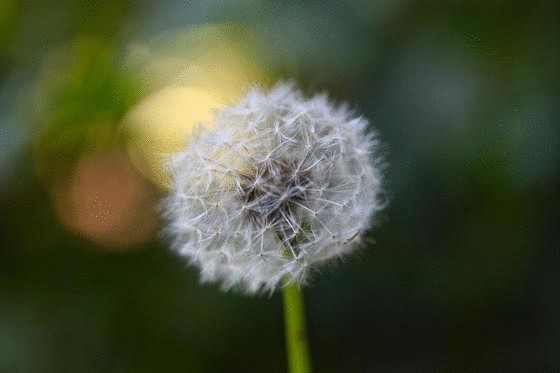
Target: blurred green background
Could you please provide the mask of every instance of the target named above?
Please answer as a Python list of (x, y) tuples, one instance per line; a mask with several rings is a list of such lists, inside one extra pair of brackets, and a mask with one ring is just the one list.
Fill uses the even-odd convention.
[(158, 234), (157, 202), (165, 193), (166, 178), (161, 171), (161, 154), (179, 148), (193, 123), (206, 119), (210, 110), (230, 102), (252, 84), (270, 85), (279, 79), (293, 79), (308, 94), (326, 90), (336, 102), (345, 102), (369, 120), (387, 146), (389, 208), (376, 218), (380, 225), (369, 234), (375, 243), (342, 262), (320, 268), (305, 291), (313, 364), (317, 372), (560, 371), (560, 4), (556, 1), (269, 1), (242, 1), (0, 0), (0, 372), (281, 372), (286, 370), (281, 297), (251, 297), (222, 293), (217, 286), (199, 285), (197, 271), (171, 252)]

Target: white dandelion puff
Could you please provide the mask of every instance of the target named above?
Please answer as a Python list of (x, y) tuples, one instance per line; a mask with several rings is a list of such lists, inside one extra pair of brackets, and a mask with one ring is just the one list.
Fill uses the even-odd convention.
[(171, 240), (172, 248), (200, 268), (202, 282), (221, 282), (225, 289), (236, 287), (247, 293), (275, 290), (278, 286), (305, 281), (311, 269), (317, 264), (349, 253), (370, 225), (372, 213), (382, 208), (381, 163), (378, 156), (380, 144), (373, 134), (366, 134), (367, 120), (354, 116), (344, 107), (336, 107), (322, 94), (307, 100), (290, 84), (280, 84), (268, 92), (253, 88), (238, 104), (217, 112), (212, 126), (200, 126), (189, 139), (185, 151), (170, 155), (169, 170), (172, 177), (172, 191), (163, 204), (164, 217), (168, 223), (166, 231)]

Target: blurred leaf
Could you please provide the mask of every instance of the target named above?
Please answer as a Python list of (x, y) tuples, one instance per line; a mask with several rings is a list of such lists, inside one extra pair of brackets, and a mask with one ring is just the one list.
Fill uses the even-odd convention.
[(36, 87), (36, 98), (37, 106), (36, 121), (45, 129), (37, 144), (37, 167), (42, 176), (53, 175), (68, 169), (80, 153), (108, 145), (123, 140), (123, 135), (119, 131), (119, 123), (125, 113), (136, 100), (138, 95), (134, 83), (120, 71), (115, 50), (112, 45), (95, 38), (80, 38), (59, 49), (49, 58), (42, 69), (42, 73)]

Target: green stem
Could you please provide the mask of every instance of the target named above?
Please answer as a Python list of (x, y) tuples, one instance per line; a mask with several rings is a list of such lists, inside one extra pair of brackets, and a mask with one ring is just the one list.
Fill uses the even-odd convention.
[(303, 299), (299, 284), (295, 283), (284, 288), (283, 295), (284, 300), (285, 328), (287, 348), (288, 364), (290, 373), (307, 373), (311, 372), (310, 357), (305, 322)]

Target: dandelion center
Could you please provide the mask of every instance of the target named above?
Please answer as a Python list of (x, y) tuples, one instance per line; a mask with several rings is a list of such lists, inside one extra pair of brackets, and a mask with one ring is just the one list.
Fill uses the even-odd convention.
[(245, 210), (246, 217), (254, 223), (260, 226), (278, 225), (283, 220), (292, 216), (297, 209), (297, 205), (305, 202), (309, 195), (311, 171), (301, 171), (298, 166), (302, 163), (293, 160), (275, 159), (268, 159), (254, 166), (247, 172), (240, 173), (239, 191), (239, 198), (243, 206), (248, 206)]

